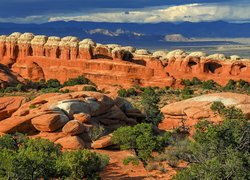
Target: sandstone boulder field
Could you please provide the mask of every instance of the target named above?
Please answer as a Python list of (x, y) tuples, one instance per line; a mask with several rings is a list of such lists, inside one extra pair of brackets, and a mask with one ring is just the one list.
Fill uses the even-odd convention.
[[(40, 137), (48, 139), (54, 142), (59, 143), (66, 149), (72, 149), (83, 148), (86, 146), (91, 146), (91, 138), (87, 132), (90, 131), (94, 128), (103, 127), (102, 136), (107, 135), (114, 130), (122, 126), (129, 125), (137, 123), (137, 117), (140, 117), (142, 113), (137, 109), (133, 108), (132, 105), (128, 106), (123, 105), (127, 103), (125, 99), (119, 99), (119, 101), (113, 99), (104, 94), (96, 92), (79, 91), (81, 92), (74, 92), (65, 94), (55, 93), (38, 96), (35, 99), (25, 103), (24, 98), (18, 97), (0, 98), (0, 105), (4, 108), (0, 109), (0, 114), (2, 114), (0, 124), (0, 133), (13, 133), (17, 132), (26, 134), (32, 137)], [(103, 138), (93, 143), (93, 148), (103, 148), (111, 145), (109, 137), (106, 141), (107, 138)], [(118, 107), (120, 106), (126, 107), (122, 109)], [(67, 142), (71, 142), (73, 144), (68, 144)], [(119, 106), (115, 102), (119, 102)], [(5, 104), (7, 100), (9, 103)], [(132, 114), (128, 112), (134, 112)]]

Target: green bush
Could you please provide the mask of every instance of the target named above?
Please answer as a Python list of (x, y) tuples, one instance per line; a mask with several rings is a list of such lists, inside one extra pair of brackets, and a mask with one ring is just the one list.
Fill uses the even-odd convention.
[(88, 180), (100, 179), (98, 173), (98, 172), (102, 171), (104, 167), (108, 164), (109, 160), (108, 156), (97, 154), (96, 152), (92, 152), (88, 150), (77, 150), (79, 151), (75, 151), (65, 152), (57, 162), (57, 168), (59, 171), (60, 176), (68, 177), (71, 179), (80, 179), (78, 180), (85, 178), (90, 179)]
[(213, 102), (213, 104), (211, 106), (211, 110), (217, 112), (222, 116), (225, 118), (230, 119), (245, 119), (246, 117), (240, 109), (233, 107), (227, 107), (221, 102)]
[(202, 84), (202, 88), (205, 89), (210, 89), (208, 90), (212, 89), (216, 89), (216, 87), (217, 83), (212, 80), (207, 80), (209, 81), (203, 81)]
[(127, 97), (127, 93), (126, 89), (122, 89), (118, 90), (117, 94), (118, 92), (118, 96), (123, 97)]
[(186, 87), (181, 91), (181, 95), (183, 99), (186, 99), (191, 98), (194, 93), (194, 90), (193, 90), (188, 87)]
[(93, 85), (93, 83), (88, 79), (83, 76), (79, 76), (76, 78), (70, 78), (68, 81), (64, 82), (63, 86), (71, 86), (84, 84), (88, 84)]
[(130, 89), (125, 90), (127, 89), (121, 89), (117, 91), (119, 92), (117, 92), (120, 97), (124, 97), (137, 96), (138, 95), (136, 89), (134, 88), (128, 88)]
[(95, 87), (91, 86), (85, 86), (85, 88), (84, 86), (82, 90), (85, 91), (95, 91), (96, 93), (97, 89)]
[(4, 178), (15, 179), (37, 179), (42, 177), (46, 179), (56, 174), (55, 163), (57, 158), (60, 154), (60, 147), (44, 139), (28, 139), (23, 137), (21, 142), (19, 138), (7, 135), (0, 138), (0, 143), (2, 146), (0, 150), (0, 177), (6, 179)]
[(224, 121), (220, 124), (205, 123), (196, 129), (196, 133), (193, 137), (193, 140), (187, 140), (180, 150), (179, 146), (174, 146), (180, 151), (177, 153), (177, 157), (190, 163), (191, 163), (189, 167), (177, 173), (177, 175), (173, 178), (178, 180), (187, 179), (249, 179), (250, 175), (249, 166), (250, 168), (250, 150), (249, 152), (250, 144), (249, 138), (250, 136), (250, 122), (241, 114), (244, 114), (234, 107), (226, 108), (222, 112), (224, 115), (225, 111), (227, 115)]
[(132, 164), (133, 165), (135, 166), (140, 164), (138, 163), (140, 162), (138, 158), (139, 157), (129, 156), (127, 157), (123, 160), (123, 164), (126, 165), (130, 164), (131, 162)]
[(0, 179), (63, 179), (81, 179), (85, 178), (90, 179), (98, 179), (98, 173), (107, 165), (109, 161), (109, 157), (87, 150), (82, 150), (67, 152), (61, 152), (61, 146), (55, 144), (45, 139), (37, 138), (39, 139), (29, 139), (23, 135), (18, 134), (16, 135), (5, 135), (0, 138)]
[(23, 84), (19, 83), (18, 85), (17, 83), (16, 89), (18, 92), (22, 92), (26, 90), (25, 86)]
[(60, 80), (54, 79), (49, 79), (46, 83), (47, 88), (61, 88), (62, 87), (59, 81)]
[(60, 92), (60, 89), (58, 88), (42, 88), (40, 91), (43, 93), (56, 93)]
[(89, 136), (92, 141), (94, 141), (101, 137), (104, 133), (105, 130), (103, 126), (99, 125), (98, 126), (94, 126), (93, 129), (92, 127), (88, 133)]
[(187, 79), (183, 79), (182, 82), (182, 84), (186, 86), (186, 87), (189, 86), (201, 85), (202, 83), (202, 81), (196, 77), (192, 77), (194, 78), (191, 80)]
[(129, 149), (133, 149), (136, 153), (137, 157), (145, 164), (146, 164), (147, 160), (151, 158), (151, 153), (152, 155), (153, 150), (159, 151), (168, 144), (169, 140), (169, 136), (159, 136), (155, 135), (153, 131), (153, 127), (151, 124), (143, 123), (139, 124), (132, 127), (128, 126), (126, 127), (122, 127), (113, 132), (112, 141), (116, 144), (120, 145), (120, 148), (124, 150)]
[(237, 88), (237, 84), (236, 81), (232, 80), (229, 80), (225, 87), (222, 88), (227, 91), (235, 90)]
[(141, 103), (143, 107), (144, 112), (146, 115), (146, 117), (145, 122), (149, 123), (153, 123), (154, 125), (158, 125), (161, 121), (163, 117), (162, 113), (160, 112), (158, 104), (160, 101), (160, 97), (159, 95), (154, 88), (150, 87), (148, 87), (144, 89), (144, 91), (141, 96), (142, 98)]
[(4, 93), (10, 93), (18, 91), (16, 87), (8, 87), (4, 89)]
[(215, 112), (219, 112), (220, 113), (224, 108), (225, 110), (225, 106), (222, 102), (218, 101), (214, 101), (216, 102), (213, 102), (211, 106), (211, 110)]

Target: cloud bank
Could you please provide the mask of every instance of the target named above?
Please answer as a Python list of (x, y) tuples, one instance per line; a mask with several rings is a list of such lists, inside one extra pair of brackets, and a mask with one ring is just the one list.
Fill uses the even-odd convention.
[(250, 21), (250, 3), (236, 4), (223, 4), (219, 3), (215, 4), (209, 4), (205, 3), (203, 4), (196, 3), (192, 4), (182, 5), (176, 6), (152, 8), (128, 11), (120, 10), (109, 12), (104, 12), (87, 14), (83, 15), (71, 16), (62, 16), (50, 17), (48, 21), (72, 21), (70, 20), (79, 21), (84, 21), (107, 22), (131, 22), (146, 23), (169, 22), (175, 22), (188, 21), (192, 22), (209, 21), (223, 20), (230, 21)]

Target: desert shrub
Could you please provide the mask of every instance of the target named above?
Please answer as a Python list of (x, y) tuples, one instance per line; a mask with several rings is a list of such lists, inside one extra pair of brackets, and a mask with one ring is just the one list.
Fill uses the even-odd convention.
[(60, 92), (60, 89), (58, 88), (54, 88), (50, 87), (52, 88), (42, 88), (40, 91), (43, 93), (56, 93)]
[(223, 90), (229, 91), (234, 90), (236, 89), (237, 85), (236, 81), (232, 80), (229, 80), (227, 84), (225, 84), (227, 85), (223, 87)]
[(61, 146), (53, 143), (45, 139), (37, 138), (39, 139), (30, 139), (23, 135), (17, 134), (15, 135), (5, 135), (0, 138), (0, 179), (63, 179), (81, 179), (85, 178), (90, 179), (98, 179), (98, 173), (108, 164), (109, 160), (108, 156), (103, 155), (87, 150), (82, 150), (67, 152), (61, 152)]
[(85, 86), (85, 88), (84, 86), (82, 90), (85, 91), (97, 91), (97, 89), (95, 87), (91, 86)]
[(89, 136), (92, 141), (94, 141), (101, 137), (104, 133), (105, 130), (103, 126), (99, 125), (98, 126), (94, 126), (93, 129), (92, 127), (88, 133)]
[(121, 90), (117, 90), (119, 91), (117, 92), (120, 97), (127, 97), (127, 93), (126, 89), (119, 89)]
[(141, 103), (143, 107), (144, 112), (146, 115), (146, 117), (145, 122), (149, 123), (153, 123), (154, 125), (158, 125), (162, 118), (163, 117), (161, 112), (160, 112), (158, 104), (160, 100), (160, 96), (159, 95), (155, 90), (154, 88), (148, 87), (149, 88), (145, 88), (145, 89), (141, 96), (142, 98)]
[(127, 88), (127, 92), (128, 96), (136, 96), (137, 95), (137, 91), (133, 88), (129, 88), (128, 90)]
[(132, 165), (137, 166), (135, 165), (139, 165), (139, 158), (137, 157), (131, 156), (127, 156), (129, 157), (124, 158), (123, 163), (124, 165), (128, 165), (128, 164), (132, 163)]
[(4, 89), (4, 93), (10, 93), (18, 91), (17, 90), (17, 88), (15, 87), (8, 87)]
[(202, 81), (196, 77), (192, 77), (194, 78), (191, 80), (187, 79), (183, 79), (182, 82), (182, 84), (186, 86), (186, 87), (189, 86), (201, 85), (202, 83)]
[(68, 177), (71, 179), (81, 179), (86, 178), (92, 180), (96, 179), (100, 179), (98, 173), (98, 172), (102, 171), (104, 167), (108, 164), (109, 160), (108, 156), (97, 154), (96, 152), (92, 152), (88, 150), (77, 150), (79, 151), (75, 151), (65, 152), (57, 162), (57, 168), (59, 172), (60, 176)]
[(49, 79), (46, 83), (47, 88), (61, 88), (61, 84), (60, 84), (59, 80), (55, 79)]
[(16, 90), (19, 92), (26, 91), (26, 88), (23, 84), (19, 83), (16, 85)]
[(170, 137), (165, 135), (161, 137), (160, 134), (158, 137), (153, 131), (153, 127), (151, 124), (143, 123), (130, 127), (131, 126), (122, 127), (113, 132), (112, 141), (116, 144), (120, 145), (120, 148), (124, 150), (129, 149), (133, 149), (135, 152), (138, 158), (145, 164), (147, 163), (147, 160), (151, 159), (151, 155), (153, 151), (154, 150), (158, 151), (163, 149), (160, 148), (167, 146)]
[(83, 84), (92, 84), (90, 85), (94, 84), (88, 79), (83, 76), (79, 76), (76, 78), (70, 78), (68, 81), (64, 82), (63, 86), (71, 86)]
[(194, 93), (194, 91), (188, 87), (185, 87), (181, 92), (181, 97), (184, 99), (191, 98)]
[(41, 80), (38, 82), (33, 82), (29, 80), (28, 80), (26, 85), (27, 89), (32, 89), (39, 90), (43, 88), (47, 88), (47, 84), (46, 86), (45, 80)]
[(222, 110), (232, 114), (228, 115), (223, 122), (219, 124), (204, 124), (202, 128), (196, 129), (196, 133), (193, 137), (193, 141), (187, 139), (185, 146), (182, 146), (181, 150), (178, 154), (180, 159), (182, 159), (191, 163), (190, 167), (183, 170), (178, 173), (173, 179), (248, 179), (250, 176), (249, 168), (250, 166), (250, 151), (249, 153), (250, 143), (249, 139), (250, 135), (250, 121), (238, 114), (243, 114), (242, 112), (240, 113), (238, 109), (230, 107)]
[(232, 106), (231, 107), (227, 107), (221, 102), (213, 102), (210, 108), (212, 109), (210, 110), (217, 112), (222, 116), (225, 118), (230, 119), (245, 119), (246, 117), (241, 110)]
[(242, 89), (246, 90), (250, 87), (250, 83), (244, 80), (240, 79), (237, 83), (237, 86)]
[(125, 90), (127, 89), (121, 89), (117, 91), (119, 92), (117, 92), (120, 97), (125, 97), (136, 96), (137, 94), (137, 92), (135, 88), (128, 88), (130, 89)]
[(20, 138), (13, 136), (7, 135), (0, 138), (2, 146), (4, 141), (6, 146), (0, 149), (0, 178), (19, 179), (37, 179), (42, 177), (45, 178), (53, 177), (54, 174), (56, 174), (55, 164), (56, 160), (60, 153), (60, 147), (44, 139), (34, 139)]
[(207, 80), (209, 81), (203, 81), (202, 84), (202, 88), (205, 89), (210, 89), (208, 90), (212, 89), (216, 89), (216, 87), (217, 83), (212, 80)]
[(213, 102), (211, 106), (211, 110), (215, 112), (219, 112), (220, 113), (225, 107), (225, 106), (222, 102), (218, 101), (214, 101), (216, 102)]

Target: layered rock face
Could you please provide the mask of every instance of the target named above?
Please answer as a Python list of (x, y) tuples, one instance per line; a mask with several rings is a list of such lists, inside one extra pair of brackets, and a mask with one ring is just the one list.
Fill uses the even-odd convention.
[[(26, 134), (32, 137), (40, 137), (48, 139), (53, 142), (61, 144), (66, 149), (90, 148), (91, 146), (94, 148), (103, 148), (112, 145), (110, 136), (112, 132), (121, 126), (138, 124), (144, 116), (140, 111), (134, 108), (130, 103), (123, 99), (119, 98), (113, 99), (101, 93), (95, 92), (80, 91), (72, 93), (62, 94), (57, 93), (45, 94), (37, 97), (33, 100), (25, 103), (25, 98), (21, 97), (8, 97), (0, 98), (0, 134), (5, 133), (13, 133), (18, 132)], [(91, 141), (91, 132), (94, 128), (98, 128), (100, 127), (104, 128), (99, 136), (104, 137), (96, 140), (98, 141)]]
[(34, 35), (31, 33), (13, 33), (8, 36), (0, 36), (0, 63), (11, 67), (13, 71), (19, 74), (24, 78), (36, 81), (43, 79), (57, 79), (62, 82), (80, 75), (84, 75), (97, 84), (101, 84), (114, 85), (118, 84), (128, 88), (133, 85), (150, 86), (174, 86), (179, 82), (178, 79), (186, 79), (196, 77), (202, 80), (212, 79), (222, 85), (227, 83), (230, 79), (236, 80), (243, 79), (250, 82), (250, 60), (242, 59), (238, 56), (231, 56), (229, 59), (222, 54), (207, 55), (202, 52), (193, 52), (189, 54), (181, 50), (176, 50), (169, 52), (163, 51), (159, 51), (152, 53), (144, 49), (138, 49), (128, 46), (124, 47), (116, 44), (109, 44), (105, 45), (96, 43), (90, 39), (79, 40), (77, 37), (68, 36), (62, 38), (53, 36), (49, 37), (42, 35)]
[(191, 127), (191, 128), (196, 124), (202, 119), (206, 119), (215, 122), (219, 122), (221, 119), (219, 115), (214, 113), (211, 109), (212, 103), (218, 101), (222, 102), (226, 106), (234, 106), (242, 110), (245, 115), (250, 119), (250, 96), (242, 94), (232, 93), (216, 93), (214, 94), (209, 94), (200, 96), (182, 101), (166, 105), (166, 106), (161, 109), (162, 113), (163, 113), (165, 118), (162, 123), (159, 124), (159, 128), (164, 130), (168, 130), (177, 128), (182, 126)]

